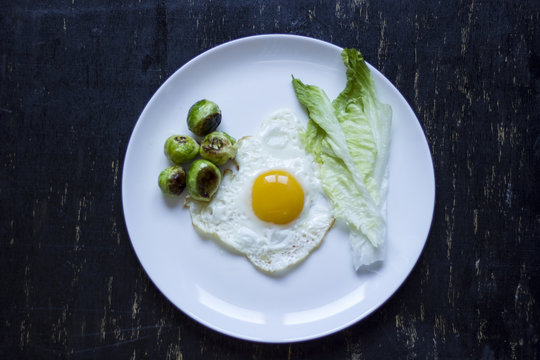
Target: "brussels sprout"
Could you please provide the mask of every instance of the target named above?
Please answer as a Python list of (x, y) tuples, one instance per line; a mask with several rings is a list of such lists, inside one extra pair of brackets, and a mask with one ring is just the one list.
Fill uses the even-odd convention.
[(167, 168), (162, 171), (159, 176), (158, 181), (159, 186), (163, 193), (173, 195), (180, 195), (186, 186), (186, 174), (184, 170), (181, 166), (175, 165)]
[(211, 200), (214, 195), (217, 191), (221, 182), (221, 174), (219, 169), (216, 165), (206, 160), (200, 159), (193, 162), (187, 174), (187, 188), (190, 195), (193, 199), (207, 202)]
[(193, 159), (199, 152), (200, 147), (196, 140), (189, 136), (181, 135), (173, 135), (168, 138), (165, 143), (164, 147), (165, 153), (169, 159), (173, 162), (178, 165)]
[(212, 132), (205, 137), (201, 143), (200, 149), (200, 153), (203, 158), (210, 161), (219, 166), (234, 158), (236, 154), (237, 150), (236, 140), (224, 132)]
[(187, 118), (188, 129), (198, 136), (204, 136), (215, 130), (221, 122), (221, 111), (218, 106), (218, 105), (211, 101), (204, 99), (194, 104), (189, 110)]

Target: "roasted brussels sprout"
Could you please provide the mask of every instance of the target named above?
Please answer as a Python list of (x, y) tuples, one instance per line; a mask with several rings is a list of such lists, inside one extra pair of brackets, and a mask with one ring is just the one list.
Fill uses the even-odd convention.
[(236, 155), (237, 149), (236, 140), (224, 132), (212, 132), (205, 137), (201, 143), (200, 149), (200, 153), (203, 158), (210, 161), (219, 166), (225, 163), (230, 159), (233, 159)]
[(204, 99), (194, 104), (189, 110), (187, 118), (188, 129), (198, 136), (204, 136), (215, 130), (221, 122), (221, 111), (218, 106), (218, 105), (211, 101)]
[(182, 166), (175, 165), (167, 168), (162, 171), (159, 176), (158, 181), (159, 186), (163, 193), (171, 195), (180, 195), (186, 187), (186, 174)]
[(203, 201), (209, 202), (217, 191), (221, 182), (221, 174), (219, 168), (211, 162), (203, 159), (200, 159), (193, 162), (188, 172), (187, 179), (187, 187), (189, 194), (193, 199)]
[(165, 143), (164, 148), (165, 153), (170, 160), (176, 164), (179, 165), (185, 162), (192, 160), (199, 152), (200, 147), (196, 140), (189, 136), (183, 135), (173, 135), (168, 138)]

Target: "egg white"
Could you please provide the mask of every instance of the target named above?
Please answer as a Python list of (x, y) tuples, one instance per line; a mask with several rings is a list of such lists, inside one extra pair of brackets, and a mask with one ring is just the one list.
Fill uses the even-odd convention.
[[(318, 168), (311, 155), (306, 153), (300, 139), (300, 133), (303, 128), (301, 123), (292, 112), (284, 109), (273, 114), (262, 122), (257, 132), (254, 136), (244, 138), (239, 141), (239, 148), (235, 160), (239, 168), (224, 173), (222, 183), (214, 199), (209, 203), (203, 203), (187, 198), (186, 205), (189, 209), (193, 225), (204, 233), (214, 236), (247, 257), (252, 264), (262, 271), (272, 273), (282, 271), (303, 260), (320, 245), (325, 235), (334, 222), (331, 206), (324, 194), (318, 176)], [(253, 182), (261, 173), (274, 169), (283, 170), (294, 176), (303, 188), (304, 194), (304, 205), (299, 217), (287, 224), (279, 225), (260, 220), (253, 212), (251, 200)]]

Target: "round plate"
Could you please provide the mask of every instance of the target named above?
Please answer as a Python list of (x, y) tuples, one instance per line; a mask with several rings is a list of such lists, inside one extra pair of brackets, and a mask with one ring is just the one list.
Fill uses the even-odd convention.
[(163, 152), (164, 140), (172, 134), (189, 134), (186, 123), (186, 115), (191, 105), (202, 98), (213, 100), (222, 108), (223, 118), (219, 129), (237, 138), (253, 134), (262, 119), (278, 109), (288, 108), (307, 123), (307, 115), (297, 101), (291, 82), (292, 75), (305, 83), (314, 84), (325, 90), (331, 100), (344, 88), (346, 78), (339, 47), (319, 40), (292, 35), (262, 35), (231, 41), (203, 53), (180, 68), (161, 86), (144, 109), (134, 129), (127, 149), (122, 178), (122, 196), (125, 219), (133, 247), (142, 265), (153, 282), (172, 303), (195, 320), (215, 330), (239, 338), (264, 342), (290, 342), (317, 338), (340, 330), (362, 319), (379, 307), (397, 290), (415, 265), (425, 244), (433, 215), (435, 191), (433, 165), (426, 139), (415, 114), (397, 89), (381, 74), (370, 65), (379, 100), (392, 106), (393, 115), (388, 202), (388, 231), (386, 259), (383, 264), (368, 271), (354, 272), (346, 231), (337, 226), (330, 230), (320, 247), (295, 269), (280, 277), (268, 276), (255, 269), (243, 256), (231, 253), (211, 239), (203, 238), (193, 229), (188, 211), (183, 206), (183, 197), (173, 199), (163, 196), (157, 185), (158, 174), (169, 164)]

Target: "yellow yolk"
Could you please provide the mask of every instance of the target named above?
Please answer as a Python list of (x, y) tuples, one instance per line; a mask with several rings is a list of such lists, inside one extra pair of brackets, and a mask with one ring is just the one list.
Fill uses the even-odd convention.
[(264, 221), (279, 224), (286, 224), (297, 218), (302, 211), (304, 203), (304, 193), (302, 187), (292, 175), (282, 170), (270, 170), (258, 176), (254, 182), (252, 189), (252, 206), (257, 217)]

